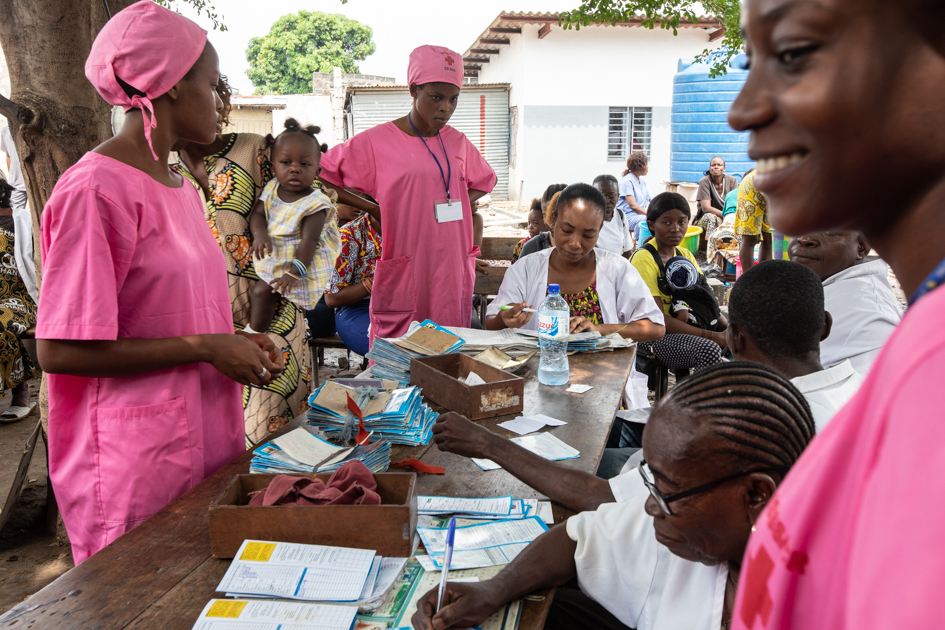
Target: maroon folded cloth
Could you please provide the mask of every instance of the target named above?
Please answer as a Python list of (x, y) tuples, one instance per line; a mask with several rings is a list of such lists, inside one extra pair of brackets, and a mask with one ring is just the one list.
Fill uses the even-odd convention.
[(379, 505), (381, 501), (374, 478), (368, 468), (360, 460), (354, 460), (343, 465), (330, 477), (327, 484), (318, 479), (282, 475), (274, 477), (266, 489), (250, 493), (249, 505), (257, 506), (290, 505), (306, 506), (311, 505), (344, 505), (348, 504)]

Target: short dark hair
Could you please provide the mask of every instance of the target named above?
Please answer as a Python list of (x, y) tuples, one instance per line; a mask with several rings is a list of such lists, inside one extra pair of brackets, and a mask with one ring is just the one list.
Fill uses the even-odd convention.
[[(691, 209), (688, 201), (680, 193), (667, 192), (659, 194), (651, 200), (647, 207), (646, 222), (650, 224), (657, 219), (663, 214), (674, 209), (682, 211), (691, 221)], [(649, 225), (649, 226), (652, 233), (652, 225)]]
[(548, 186), (542, 195), (541, 202), (547, 205), (555, 193), (563, 190), (567, 188), (567, 184), (554, 184)]
[(556, 219), (563, 204), (576, 200), (582, 200), (598, 207), (602, 215), (605, 212), (606, 202), (601, 192), (594, 187), (585, 183), (576, 183), (568, 186), (561, 192), (557, 200), (554, 213)]
[(536, 212), (542, 213), (541, 202), (541, 198), (534, 198), (531, 203), (529, 213), (538, 211)]
[(823, 283), (814, 272), (801, 264), (782, 260), (769, 260), (753, 266), (742, 274), (732, 289), (729, 301), (729, 318), (745, 332), (764, 355), (774, 359), (801, 356), (818, 351), (825, 320)]
[(596, 177), (593, 181), (593, 185), (596, 187), (604, 182), (609, 182), (619, 187), (619, 182), (615, 176), (610, 174), (603, 174)]
[(816, 429), (807, 401), (791, 382), (771, 368), (754, 362), (736, 361), (716, 364), (700, 370), (678, 384), (654, 409), (654, 413), (664, 406), (672, 406), (691, 413), (712, 434), (723, 440), (721, 451), (736, 457), (737, 469), (746, 471), (764, 469), (785, 473), (798, 459), (815, 434)]

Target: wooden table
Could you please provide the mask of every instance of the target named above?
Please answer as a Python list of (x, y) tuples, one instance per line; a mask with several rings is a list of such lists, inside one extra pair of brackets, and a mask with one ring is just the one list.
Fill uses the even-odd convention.
[[(231, 563), (211, 557), (208, 527), (208, 507), (234, 475), (247, 473), (252, 454), (249, 450), (135, 528), (0, 617), (1, 628), (84, 630), (111, 628), (190, 630), (207, 601), (215, 597), (215, 588)], [(555, 428), (555, 435), (581, 452), (580, 458), (559, 462), (564, 466), (595, 473), (636, 354), (634, 350), (570, 356), (571, 383), (594, 385), (586, 394), (565, 394), (564, 387), (552, 388), (536, 383), (537, 356), (526, 365), (525, 414), (542, 413), (568, 421), (567, 425)], [(433, 444), (419, 447), (394, 446), (392, 460), (415, 457), (427, 463), (445, 466), (447, 475), (419, 475), (418, 491), (424, 494), (452, 496), (493, 496), (510, 494), (524, 499), (541, 496), (503, 470), (484, 472), (466, 458), (442, 452)], [(541, 629), (553, 594), (549, 588), (542, 601), (525, 601), (519, 628), (523, 630)], [(507, 416), (478, 421), (498, 434), (511, 435), (494, 425), (514, 417)], [(567, 513), (559, 506), (555, 506), (556, 522)]]

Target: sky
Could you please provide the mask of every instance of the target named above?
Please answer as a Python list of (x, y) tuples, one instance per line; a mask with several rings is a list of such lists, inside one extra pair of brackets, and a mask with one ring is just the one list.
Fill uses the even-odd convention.
[(273, 22), (283, 15), (304, 10), (343, 14), (372, 28), (376, 52), (359, 64), (361, 73), (393, 77), (400, 83), (405, 83), (409, 52), (418, 46), (428, 44), (446, 46), (462, 54), (501, 12), (548, 12), (569, 10), (579, 6), (579, 0), (455, 0), (451, 2), (440, 0), (349, 0), (346, 5), (337, 0), (211, 0), (227, 27), (227, 32), (212, 31), (212, 21), (197, 16), (195, 10), (187, 3), (179, 0), (175, 8), (183, 14), (195, 20), (210, 32), (209, 39), (219, 53), (222, 73), (227, 76), (230, 84), (243, 94), (252, 94), (255, 89), (245, 74), (248, 68), (245, 53), (249, 39), (267, 34)]

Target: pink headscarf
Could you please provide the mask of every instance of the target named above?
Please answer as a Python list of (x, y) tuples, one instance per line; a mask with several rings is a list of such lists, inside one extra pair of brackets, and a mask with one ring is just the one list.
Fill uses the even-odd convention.
[(409, 57), (408, 72), (408, 84), (422, 85), (427, 83), (436, 82), (449, 83), (461, 88), (464, 77), (464, 66), (462, 56), (448, 48), (429, 45), (424, 45), (413, 50)]
[[(123, 106), (127, 112), (130, 108), (141, 108), (144, 119), (144, 132), (153, 157), (158, 160), (151, 141), (151, 128), (157, 127), (151, 100), (164, 94), (183, 78), (196, 62), (207, 43), (207, 32), (192, 21), (149, 0), (142, 0), (119, 12), (109, 20), (96, 37), (85, 66), (85, 74), (101, 96), (110, 104)], [(144, 93), (144, 96), (128, 96), (116, 78)]]

